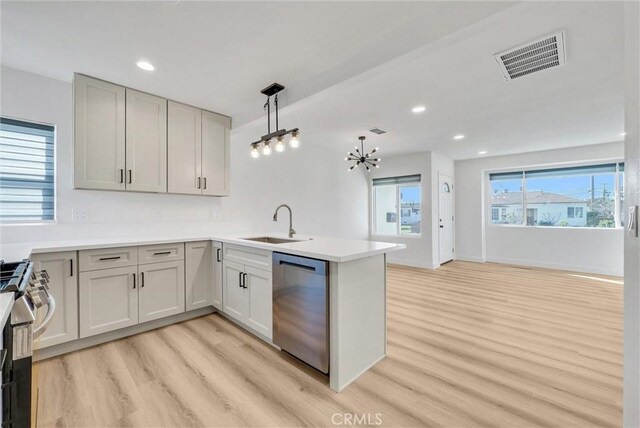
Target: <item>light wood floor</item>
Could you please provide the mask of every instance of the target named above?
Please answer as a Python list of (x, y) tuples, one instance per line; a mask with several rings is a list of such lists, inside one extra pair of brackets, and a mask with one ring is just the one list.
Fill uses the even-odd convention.
[[(621, 426), (622, 372), (622, 286), (620, 278), (580, 275), (567, 272), (513, 267), (503, 265), (454, 262), (434, 271), (389, 266), (388, 273), (388, 356), (339, 395), (328, 388), (327, 379), (214, 314), (63, 356), (36, 364), (38, 387), (38, 426), (332, 426), (333, 413), (368, 414), (372, 424), (379, 413), (384, 426), (501, 427), (556, 426), (560, 427)], [(342, 422), (342, 416), (336, 416), (333, 422)]]

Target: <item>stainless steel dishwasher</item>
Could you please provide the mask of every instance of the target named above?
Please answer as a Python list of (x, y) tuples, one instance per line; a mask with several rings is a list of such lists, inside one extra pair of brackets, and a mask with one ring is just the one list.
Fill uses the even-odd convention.
[(329, 293), (328, 262), (320, 260), (274, 252), (273, 257), (273, 342), (282, 349), (324, 373), (329, 373)]

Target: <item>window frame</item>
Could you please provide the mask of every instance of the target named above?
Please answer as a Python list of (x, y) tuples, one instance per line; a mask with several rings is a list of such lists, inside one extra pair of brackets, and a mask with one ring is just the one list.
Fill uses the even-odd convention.
[(0, 227), (26, 226), (49, 225), (58, 223), (58, 190), (57, 186), (58, 170), (58, 164), (57, 160), (58, 156), (57, 144), (58, 138), (58, 127), (56, 124), (29, 119), (19, 118), (7, 115), (0, 115), (0, 118), (36, 125), (51, 127), (53, 128), (53, 161), (53, 219), (42, 219), (26, 220), (22, 219), (8, 220), (4, 220), (0, 218)]
[[(624, 159), (617, 158), (594, 161), (557, 164), (537, 165), (497, 170), (485, 170), (485, 187), (486, 191), (485, 210), (488, 206), (489, 215), (485, 216), (487, 226), (495, 227), (536, 228), (586, 230), (619, 230), (623, 229), (622, 219), (623, 209), (621, 203), (620, 184), (624, 182), (621, 179), (621, 175), (624, 171)], [(614, 181), (614, 227), (565, 226), (527, 225), (527, 208), (526, 193), (527, 189), (526, 184), (527, 177), (526, 172), (541, 170), (566, 169), (578, 167), (597, 167), (607, 164), (615, 164)], [(497, 224), (493, 223), (491, 215), (491, 182), (490, 175), (496, 173), (521, 173), (523, 200), (522, 205), (523, 211), (522, 222), (518, 224)], [(583, 214), (581, 218), (586, 218), (586, 213), (583, 208)], [(574, 205), (574, 213), (576, 208)]]
[[(424, 224), (422, 219), (423, 211), (423, 190), (420, 174), (415, 174), (417, 181), (411, 182), (402, 182), (376, 185), (371, 182), (371, 236), (388, 237), (415, 238), (422, 237)], [(378, 221), (376, 206), (376, 187), (395, 187), (396, 223), (396, 234), (380, 233), (377, 230), (377, 219)], [(401, 191), (405, 187), (418, 187), (420, 190), (420, 233), (401, 233), (402, 222)], [(397, 177), (389, 177), (388, 180), (404, 178), (403, 176)]]

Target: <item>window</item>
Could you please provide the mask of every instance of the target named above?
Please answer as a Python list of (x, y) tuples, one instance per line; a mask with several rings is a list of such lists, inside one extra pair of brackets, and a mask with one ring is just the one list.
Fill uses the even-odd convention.
[(421, 233), (421, 194), (420, 175), (373, 179), (373, 216), (374, 234), (381, 235), (413, 235)]
[(25, 222), (48, 221), (54, 220), (55, 204), (54, 159), (54, 140), (55, 130), (53, 126), (10, 119), (2, 117), (0, 121), (0, 222)]
[[(507, 224), (533, 226), (573, 227), (590, 227), (607, 228), (620, 227), (623, 220), (621, 209), (623, 198), (624, 164), (620, 163), (606, 164), (547, 169), (542, 169), (490, 174), (491, 200), (491, 218), (493, 224)], [(500, 215), (496, 215), (494, 210), (500, 208)], [(501, 215), (503, 210), (507, 211), (505, 215)], [(524, 219), (521, 213), (526, 213)]]

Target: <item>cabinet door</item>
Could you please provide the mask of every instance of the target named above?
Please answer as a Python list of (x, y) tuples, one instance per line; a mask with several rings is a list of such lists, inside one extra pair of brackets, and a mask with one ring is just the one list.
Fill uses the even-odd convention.
[(202, 131), (201, 123), (202, 117), (201, 110), (175, 102), (168, 101), (168, 189), (169, 193), (201, 194), (202, 190), (201, 169), (201, 143)]
[(211, 241), (200, 241), (198, 242), (187, 242), (185, 245), (186, 257), (185, 261), (186, 275), (186, 310), (191, 310), (211, 305), (213, 297), (213, 264), (211, 248)]
[(124, 176), (125, 168), (125, 88), (123, 87), (81, 75), (76, 75), (74, 81), (74, 114), (75, 118), (74, 159), (74, 184), (76, 188), (92, 189), (125, 190)]
[(216, 309), (222, 310), (223, 294), (223, 251), (221, 242), (213, 241), (213, 264), (214, 268), (213, 273), (213, 291), (212, 304)]
[(129, 89), (126, 89), (126, 171), (125, 182), (127, 190), (153, 192), (167, 192), (167, 103), (166, 99)]
[(144, 322), (184, 312), (185, 310), (185, 297), (184, 264), (183, 260), (174, 262), (167, 262), (144, 265), (139, 267), (140, 280), (139, 297), (139, 322)]
[(245, 266), (246, 278), (246, 285), (249, 297), (249, 304), (247, 324), (255, 330), (270, 339), (272, 339), (272, 273), (258, 269), (249, 266)]
[(138, 289), (137, 266), (126, 267), (83, 272), (79, 276), (79, 289), (80, 337), (82, 338), (138, 324)]
[[(56, 308), (53, 316), (46, 330), (34, 343), (36, 350), (78, 339), (78, 309), (77, 260), (75, 251), (66, 252), (35, 254), (31, 258), (34, 263), (34, 271), (46, 270), (50, 278), (49, 291), (56, 301)], [(38, 314), (38, 323), (44, 315), (41, 310)]]
[(223, 290), (223, 310), (226, 314), (245, 323), (248, 309), (248, 294), (245, 289), (241, 287), (241, 276), (244, 270), (244, 266), (238, 263), (228, 261), (224, 261)]
[(229, 149), (231, 118), (206, 111), (202, 111), (202, 178), (203, 176), (202, 193), (205, 195), (210, 195), (225, 196), (229, 195), (229, 168), (230, 156)]

